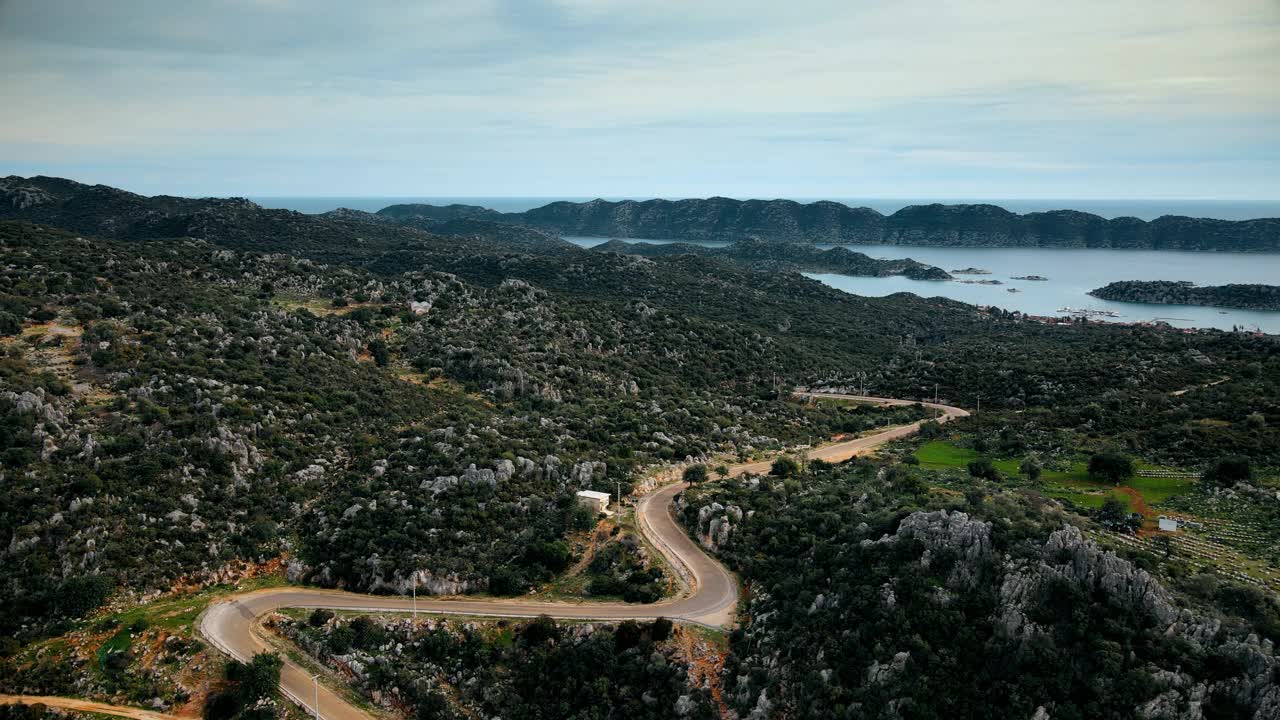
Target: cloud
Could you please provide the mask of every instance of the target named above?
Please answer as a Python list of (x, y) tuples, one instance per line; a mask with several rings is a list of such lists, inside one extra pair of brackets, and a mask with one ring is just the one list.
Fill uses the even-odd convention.
[(1280, 59), (1280, 6), (1270, 0), (1026, 3), (1001, 0), (826, 2), (701, 2), (598, 0), (471, 0), (460, 2), (217, 0), (193, 4), (154, 0), (10, 0), (0, 3), (0, 90), (11, 110), (0, 117), (0, 149), (14, 171), (59, 171), (151, 191), (211, 193), (442, 194), (854, 194), (1090, 193), (1279, 197)]

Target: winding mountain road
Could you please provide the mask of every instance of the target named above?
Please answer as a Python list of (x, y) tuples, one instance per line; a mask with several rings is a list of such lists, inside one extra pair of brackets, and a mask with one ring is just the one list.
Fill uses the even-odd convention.
[[(550, 602), (518, 599), (418, 598), (417, 610), (424, 613), (526, 618), (545, 614), (559, 619), (617, 620), (650, 620), (660, 616), (679, 621), (714, 627), (732, 626), (739, 592), (736, 577), (689, 538), (673, 516), (673, 500), (686, 486), (673, 482), (642, 497), (636, 507), (636, 520), (643, 534), (679, 573), (690, 591), (682, 596), (647, 605), (592, 602)], [(282, 608), (323, 608), (348, 611), (411, 612), (415, 608), (412, 599), (400, 596), (378, 596), (312, 588), (282, 587), (232, 595), (211, 605), (198, 620), (199, 632), (223, 652), (241, 661), (271, 648), (259, 629), (260, 619)], [(280, 684), (283, 692), (308, 711), (325, 720), (369, 720), (369, 715), (335, 694), (291, 660), (284, 658)], [(887, 442), (916, 433), (920, 422), (890, 428), (868, 436), (827, 445), (807, 452), (807, 458), (838, 462), (869, 451)], [(796, 392), (798, 397), (843, 399), (886, 405), (912, 405), (915, 401), (823, 393)], [(769, 472), (770, 460), (731, 466), (730, 475)], [(920, 403), (939, 411), (939, 422), (968, 415), (963, 409), (932, 403)]]

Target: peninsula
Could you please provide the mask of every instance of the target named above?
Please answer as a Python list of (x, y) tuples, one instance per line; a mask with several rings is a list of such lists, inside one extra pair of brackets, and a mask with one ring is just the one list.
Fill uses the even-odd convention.
[(1189, 281), (1119, 281), (1094, 290), (1088, 294), (1101, 299), (1137, 303), (1211, 306), (1240, 309), (1270, 311), (1280, 310), (1280, 286), (1259, 284), (1229, 284), (1218, 286), (1197, 286)]

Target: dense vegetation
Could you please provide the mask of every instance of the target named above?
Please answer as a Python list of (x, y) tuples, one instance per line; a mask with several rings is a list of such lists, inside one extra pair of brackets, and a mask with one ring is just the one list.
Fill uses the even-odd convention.
[(1197, 286), (1189, 281), (1118, 281), (1092, 291), (1088, 294), (1107, 300), (1140, 303), (1198, 305), (1269, 311), (1280, 310), (1280, 286), (1253, 284), (1230, 284), (1219, 286)]
[[(794, 479), (748, 478), (729, 480), (685, 492), (683, 517), (695, 534), (739, 571), (750, 589), (742, 628), (733, 634), (726, 693), (738, 713), (807, 718), (1053, 717), (1080, 718), (1183, 717), (1197, 708), (1211, 718), (1265, 718), (1280, 712), (1280, 674), (1269, 647), (1280, 638), (1280, 603), (1263, 591), (1223, 586), (1211, 575), (1187, 579), (1199, 595), (1168, 590), (1143, 568), (1098, 548), (1075, 527), (1084, 522), (1037, 498), (978, 484), (963, 495), (928, 491), (912, 466), (857, 463), (834, 467), (821, 465)], [(1225, 618), (1207, 600), (1227, 609)]]
[(381, 706), (402, 711), (421, 720), (476, 717), (498, 717), (516, 720), (614, 718), (710, 720), (714, 716), (707, 690), (690, 685), (688, 663), (672, 636), (678, 632), (667, 619), (643, 624), (628, 621), (617, 625), (561, 624), (547, 617), (516, 623), (502, 621), (483, 623), (442, 620), (413, 621), (366, 617), (336, 618), (328, 611), (315, 611), (306, 618), (284, 624), (280, 630), (324, 664), (346, 670), (358, 688)]
[(722, 258), (742, 263), (757, 269), (775, 271), (826, 272), (848, 275), (880, 277), (900, 275), (917, 280), (946, 280), (951, 278), (950, 274), (939, 268), (908, 259), (898, 260), (881, 260), (840, 247), (821, 250), (804, 243), (773, 243), (757, 240), (742, 240), (724, 247), (711, 247), (681, 243), (656, 244), (639, 242), (629, 243), (619, 240), (612, 240), (592, 248), (597, 251), (656, 257), (690, 254)]

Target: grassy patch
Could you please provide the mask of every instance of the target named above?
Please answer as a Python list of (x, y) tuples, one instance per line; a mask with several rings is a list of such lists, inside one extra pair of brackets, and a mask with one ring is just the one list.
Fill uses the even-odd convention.
[(920, 462), (921, 466), (929, 468), (965, 468), (968, 463), (977, 459), (981, 456), (976, 450), (961, 448), (949, 442), (939, 441), (932, 441), (922, 445), (914, 454)]
[(282, 293), (271, 297), (271, 304), (288, 311), (301, 310), (306, 310), (317, 316), (344, 315), (365, 307), (380, 308), (380, 304), (368, 302), (363, 303), (351, 302), (344, 306), (338, 307), (333, 306), (331, 299), (312, 296), (306, 296)]
[(1172, 497), (1190, 492), (1194, 488), (1198, 481), (1187, 478), (1168, 478), (1134, 477), (1125, 484), (1137, 490), (1143, 497), (1148, 504), (1158, 504), (1166, 501)]

